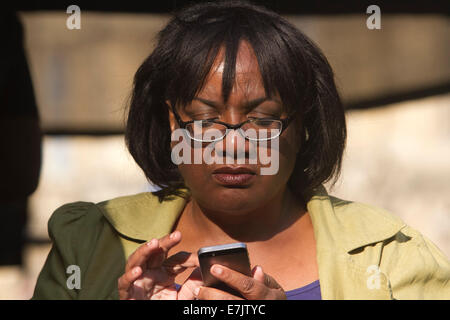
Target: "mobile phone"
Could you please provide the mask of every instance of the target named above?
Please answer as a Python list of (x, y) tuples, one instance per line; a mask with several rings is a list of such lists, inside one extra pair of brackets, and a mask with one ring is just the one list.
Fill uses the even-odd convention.
[(198, 251), (198, 256), (201, 272), (203, 282), (205, 286), (216, 288), (220, 290), (226, 291), (237, 296), (241, 296), (238, 292), (219, 280), (209, 272), (213, 264), (219, 264), (248, 276), (252, 277), (248, 252), (246, 244), (238, 242), (238, 243), (225, 244), (200, 248)]

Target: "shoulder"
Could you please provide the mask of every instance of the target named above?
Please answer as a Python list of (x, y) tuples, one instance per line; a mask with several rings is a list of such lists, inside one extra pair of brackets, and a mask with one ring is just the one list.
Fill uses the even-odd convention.
[(101, 221), (101, 216), (100, 212), (93, 202), (89, 202), (77, 201), (79, 202), (68, 203), (61, 206), (56, 209), (51, 216), (48, 222), (49, 237), (53, 239), (62, 237), (63, 238), (72, 238), (70, 233), (74, 232), (76, 236), (78, 231), (85, 230), (88, 225), (88, 229), (97, 222)]
[(374, 240), (378, 237), (380, 241), (383, 241), (386, 246), (393, 242), (417, 249), (427, 250), (434, 252), (440, 252), (434, 244), (418, 230), (408, 225), (399, 217), (388, 210), (365, 203), (343, 200), (336, 197), (330, 196), (330, 200), (335, 214), (340, 223), (349, 231), (352, 237), (360, 236)]
[(64, 234), (73, 233), (75, 237), (79, 236), (88, 232), (92, 234), (99, 233), (104, 227), (111, 228), (122, 236), (139, 242), (154, 238), (158, 238), (169, 232), (185, 205), (186, 199), (180, 197), (176, 197), (160, 202), (157, 196), (149, 192), (144, 192), (136, 194), (118, 197), (96, 203), (88, 202), (75, 202), (64, 205), (57, 209), (52, 216), (49, 222), (49, 230), (50, 236), (63, 232)]
[(440, 249), (430, 240), (419, 231), (406, 224), (403, 220), (387, 210), (363, 203), (344, 200), (330, 196), (330, 201), (337, 219), (344, 226), (352, 245), (346, 248), (356, 262), (358, 258), (365, 262), (375, 257), (380, 271), (387, 276), (395, 299), (435, 299), (450, 298), (450, 261)]
[(52, 239), (57, 238), (69, 238), (73, 239), (81, 236), (85, 237), (87, 233), (94, 233), (100, 229), (108, 221), (107, 213), (117, 211), (132, 210), (142, 202), (143, 198), (147, 197), (146, 193), (118, 197), (96, 203), (83, 201), (78, 201), (64, 204), (56, 209), (51, 216), (48, 222), (49, 235)]
[(343, 200), (327, 194), (326, 190), (323, 187), (308, 203), (308, 210), (311, 216), (315, 230), (317, 236), (321, 238), (326, 248), (331, 245), (337, 249), (341, 249), (345, 252), (349, 252), (356, 249), (391, 238), (406, 226), (402, 220), (386, 210), (370, 205), (359, 202)]
[(393, 231), (398, 230), (391, 235), (395, 237), (391, 239), (387, 238), (385, 239), (386, 245), (392, 240), (396, 240), (400, 243), (408, 243), (408, 245), (417, 248), (427, 249), (434, 252), (437, 248), (432, 242), (419, 231), (405, 223), (401, 218), (386, 209), (374, 206), (369, 204), (358, 202), (343, 200), (336, 197), (330, 196), (330, 200), (336, 215), (342, 222), (348, 225), (358, 226), (363, 229), (365, 233), (369, 232), (369, 229), (381, 233), (385, 230), (392, 228)]
[(64, 204), (57, 208), (49, 219), (49, 226), (54, 227), (62, 227), (65, 225), (80, 225), (89, 221), (101, 220), (104, 216), (104, 212), (110, 210), (115, 210), (138, 205), (142, 202), (143, 199), (152, 199), (152, 197), (147, 195), (147, 193), (142, 193), (138, 194), (118, 197), (95, 203), (95, 202), (78, 201)]
[(333, 196), (329, 196), (331, 203), (336, 214), (341, 220), (351, 220), (356, 223), (361, 223), (368, 224), (375, 223), (377, 227), (379, 225), (390, 225), (395, 226), (400, 228), (406, 226), (403, 220), (389, 211), (383, 208), (360, 202), (344, 200)]

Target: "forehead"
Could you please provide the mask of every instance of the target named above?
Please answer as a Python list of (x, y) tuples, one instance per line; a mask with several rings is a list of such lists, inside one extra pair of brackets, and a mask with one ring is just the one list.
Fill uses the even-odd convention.
[[(260, 77), (260, 72), (258, 62), (252, 47), (245, 41), (241, 41), (238, 48), (236, 56), (236, 60), (235, 69), (236, 75), (241, 74), (251, 74)], [(225, 49), (223, 45), (219, 50), (212, 67), (210, 74), (215, 73), (223, 73), (225, 64)]]
[[(238, 93), (246, 96), (254, 94), (261, 95), (265, 92), (257, 59), (251, 46), (245, 41), (241, 41), (236, 56), (234, 82), (231, 95)], [(205, 94), (216, 95), (221, 95), (223, 78), (225, 71), (225, 48), (222, 46), (219, 50), (211, 69), (206, 79), (204, 87), (200, 90), (199, 95)]]

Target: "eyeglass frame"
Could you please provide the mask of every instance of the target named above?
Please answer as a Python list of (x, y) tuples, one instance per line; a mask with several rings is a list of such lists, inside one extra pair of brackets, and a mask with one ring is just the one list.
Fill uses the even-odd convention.
[[(297, 110), (293, 112), (284, 119), (268, 118), (263, 118), (249, 119), (245, 121), (235, 125), (229, 124), (215, 119), (195, 120), (183, 121), (176, 111), (173, 108), (172, 111), (178, 124), (180, 128), (187, 131), (186, 126), (197, 121), (208, 121), (214, 123), (220, 124), (224, 126), (228, 129), (235, 130), (240, 129), (244, 125), (252, 121), (257, 120), (273, 120), (281, 122), (281, 129), (278, 135), (274, 137), (263, 139), (251, 139), (247, 137), (240, 131), (241, 136), (248, 140), (253, 141), (265, 141), (272, 140), (280, 136), (289, 125), (296, 114)], [(223, 140), (229, 132), (227, 132), (219, 139), (209, 141), (205, 141), (196, 139), (192, 137), (188, 134), (189, 138), (195, 141), (204, 142), (217, 142)]]

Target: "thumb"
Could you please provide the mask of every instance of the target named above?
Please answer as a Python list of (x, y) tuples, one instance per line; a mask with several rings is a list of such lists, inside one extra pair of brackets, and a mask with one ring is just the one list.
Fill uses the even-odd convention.
[(263, 283), (266, 286), (273, 289), (282, 289), (281, 287), (275, 279), (269, 275), (265, 274), (261, 266), (260, 267), (259, 265), (252, 269), (253, 277), (254, 279), (258, 281)]
[(263, 271), (261, 266), (257, 265), (259, 266), (255, 266), (252, 271), (252, 277), (256, 280), (260, 282), (264, 283), (265, 279), (265, 275)]

